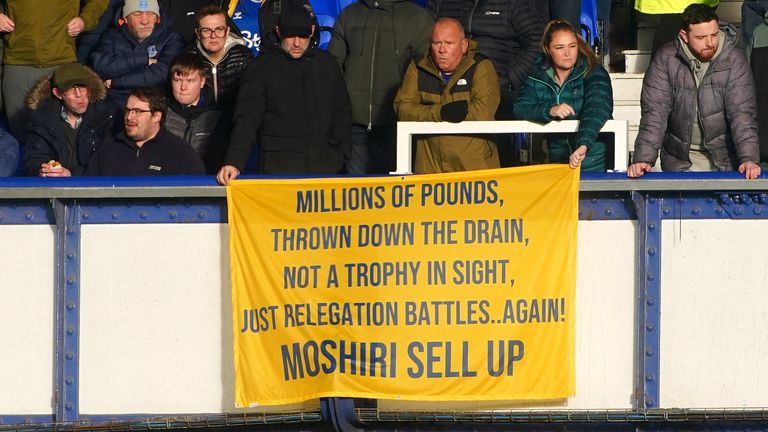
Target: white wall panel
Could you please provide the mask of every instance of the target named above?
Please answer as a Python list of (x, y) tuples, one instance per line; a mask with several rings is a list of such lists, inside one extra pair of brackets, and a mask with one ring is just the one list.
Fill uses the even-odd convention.
[(47, 225), (32, 225), (28, 226), (2, 225), (0, 232), (0, 415), (34, 414), (49, 415), (53, 413), (54, 329), (54, 228)]
[(661, 407), (755, 407), (768, 405), (768, 286), (768, 232), (765, 221), (693, 220), (663, 221), (661, 293), (661, 382), (660, 397)]

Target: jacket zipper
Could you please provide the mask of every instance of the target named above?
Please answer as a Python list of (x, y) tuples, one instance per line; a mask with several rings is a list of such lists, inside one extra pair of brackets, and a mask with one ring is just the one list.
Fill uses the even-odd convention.
[(560, 96), (562, 92), (565, 88), (567, 84), (578, 78), (582, 76), (586, 73), (586, 69), (574, 77), (573, 76), (566, 80), (560, 88), (560, 90), (558, 90), (547, 82), (531, 76), (527, 77), (532, 80), (543, 84), (550, 88), (554, 92), (556, 96), (556, 104), (559, 105), (560, 103)]
[(380, 18), (381, 14), (377, 13), (373, 44), (372, 56), (370, 70), (369, 95), (369, 107), (367, 131), (370, 132), (372, 129), (372, 94), (373, 88), (374, 70), (374, 66), (376, 58), (377, 46), (377, 40)]
[[(539, 82), (545, 85), (551, 89), (555, 93), (556, 97), (556, 104), (559, 105), (560, 103), (560, 96), (562, 92), (565, 88), (567, 84), (578, 78), (582, 76), (586, 73), (586, 68), (582, 72), (577, 75), (571, 77), (564, 82), (559, 91), (557, 90), (547, 82), (534, 77), (530, 76), (530, 74), (528, 78), (534, 81)], [(567, 139), (569, 150), (573, 151), (575, 150), (571, 144), (571, 138)]]
[(217, 65), (213, 65), (212, 70), (211, 68), (212, 74), (214, 96), (214, 98), (215, 102), (218, 102), (218, 88), (217, 69)]

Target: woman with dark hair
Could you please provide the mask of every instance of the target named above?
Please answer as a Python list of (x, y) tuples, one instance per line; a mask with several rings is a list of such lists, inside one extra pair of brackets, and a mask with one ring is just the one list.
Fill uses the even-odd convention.
[(513, 115), (518, 119), (547, 123), (553, 120), (580, 120), (577, 134), (547, 134), (549, 160), (554, 163), (568, 163), (573, 169), (581, 165), (584, 172), (606, 172), (606, 144), (598, 140), (599, 131), (612, 116), (613, 102), (610, 78), (587, 44), (566, 20), (553, 20), (546, 26), (541, 44), (542, 53), (525, 82), (513, 107)]

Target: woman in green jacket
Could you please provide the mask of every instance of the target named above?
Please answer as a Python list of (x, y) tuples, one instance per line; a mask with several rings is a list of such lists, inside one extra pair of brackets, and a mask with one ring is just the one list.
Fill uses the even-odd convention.
[(613, 102), (610, 78), (604, 68), (597, 63), (597, 59), (588, 46), (567, 21), (554, 20), (547, 25), (541, 43), (542, 53), (525, 82), (513, 107), (514, 118), (542, 123), (547, 123), (553, 120), (580, 120), (577, 134), (547, 134), (550, 163), (568, 163), (573, 169), (581, 165), (584, 172), (605, 172), (607, 168), (605, 143), (598, 141), (599, 131), (612, 116)]

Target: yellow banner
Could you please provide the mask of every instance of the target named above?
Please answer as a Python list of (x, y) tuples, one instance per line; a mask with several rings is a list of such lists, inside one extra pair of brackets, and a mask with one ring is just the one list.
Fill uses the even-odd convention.
[(413, 400), (525, 400), (563, 398), (574, 394), (574, 300), (579, 172), (561, 164), (531, 167), (403, 177), (266, 180), (236, 180), (227, 190), (229, 214), (237, 406), (288, 404), (318, 397), (354, 397)]

